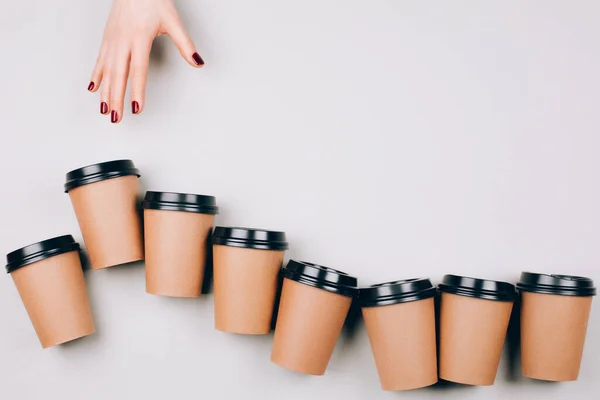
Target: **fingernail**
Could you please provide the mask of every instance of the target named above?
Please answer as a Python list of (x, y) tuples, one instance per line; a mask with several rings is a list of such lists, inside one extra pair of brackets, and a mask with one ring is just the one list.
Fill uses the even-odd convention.
[(197, 52), (195, 52), (192, 56), (195, 62), (198, 66), (202, 66), (204, 65), (204, 61), (203, 60)]
[(93, 81), (89, 83), (88, 88), (88, 89), (86, 90), (91, 91), (94, 89), (95, 85)]
[(116, 123), (118, 120), (118, 116), (117, 112), (113, 110), (112, 112), (111, 110), (111, 121), (112, 123)]
[(136, 101), (132, 101), (132, 112), (133, 114), (137, 114), (139, 111), (140, 107), (138, 102)]
[(108, 106), (106, 102), (101, 102), (100, 109), (101, 114), (105, 114), (108, 113)]

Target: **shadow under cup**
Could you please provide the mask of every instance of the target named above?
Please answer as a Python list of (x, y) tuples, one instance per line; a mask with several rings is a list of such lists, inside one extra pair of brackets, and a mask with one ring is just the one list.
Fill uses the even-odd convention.
[(127, 263), (143, 260), (144, 256), (141, 221), (138, 203), (138, 195), (139, 189), (138, 182), (139, 172), (131, 160), (118, 160), (88, 166), (69, 172), (66, 177), (65, 190), (69, 195), (82, 233), (92, 268), (100, 269)]
[(592, 300), (597, 291), (591, 279), (582, 277), (542, 274), (523, 272), (517, 285), (521, 295), (521, 346), (522, 374), (530, 378), (549, 381), (573, 381), (578, 379)]
[(340, 271), (309, 263), (290, 260), (283, 271), (284, 279), (275, 331), (271, 360), (275, 364), (296, 372), (312, 375), (323, 375), (325, 372), (353, 300), (357, 293), (357, 279)]
[(214, 196), (148, 191), (142, 205), (144, 212), (145, 255), (146, 271), (146, 291), (151, 294), (175, 297), (199, 297), (201, 293), (207, 256), (210, 244), (207, 240), (211, 234), (215, 216), (219, 212)]
[(24, 247), (8, 254), (6, 270), (12, 277), (33, 325), (42, 347), (47, 348), (91, 334), (95, 332), (95, 328), (81, 264), (78, 244), (70, 234), (50, 239)]
[(240, 334), (268, 334), (271, 330), (271, 323), (279, 282), (279, 276), (285, 253), (288, 247), (285, 233), (281, 232), (242, 228), (216, 227), (213, 234), (213, 256), (215, 328), (221, 331)]
[(438, 381), (436, 347), (435, 307), (434, 300), (436, 289), (428, 279), (410, 279), (370, 286), (359, 290), (359, 300), (382, 388), (384, 390), (410, 390), (433, 385)]
[(494, 383), (516, 294), (515, 287), (508, 283), (451, 275), (446, 275), (439, 287), (441, 294), (440, 323), (440, 378), (452, 382), (473, 385), (489, 386)]

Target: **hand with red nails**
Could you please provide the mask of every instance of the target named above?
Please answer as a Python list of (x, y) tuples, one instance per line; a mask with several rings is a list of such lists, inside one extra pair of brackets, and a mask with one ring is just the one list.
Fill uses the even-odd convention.
[(182, 23), (172, 0), (114, 0), (105, 30), (100, 52), (87, 90), (94, 92), (100, 89), (100, 112), (105, 115), (110, 113), (111, 123), (118, 123), (123, 117), (124, 99), (128, 78), (130, 83), (132, 114), (138, 114), (143, 110), (150, 51), (154, 38), (163, 34), (169, 35), (186, 61), (194, 67), (202, 67), (204, 63)]

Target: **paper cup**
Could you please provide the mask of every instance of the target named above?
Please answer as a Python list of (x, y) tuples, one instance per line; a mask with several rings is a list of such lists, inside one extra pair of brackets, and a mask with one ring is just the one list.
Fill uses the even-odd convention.
[(69, 194), (82, 233), (92, 268), (97, 269), (143, 260), (144, 256), (141, 223), (138, 204), (138, 181), (139, 173), (131, 160), (119, 160), (88, 166), (69, 172), (66, 178), (65, 191)]
[(216, 227), (213, 235), (214, 292), (215, 328), (221, 331), (240, 334), (268, 334), (271, 330), (271, 323), (284, 253), (288, 246), (284, 232), (269, 231), (253, 229)]
[(445, 380), (463, 384), (488, 386), (494, 383), (503, 346), (516, 294), (515, 287), (509, 283), (463, 277), (452, 275), (446, 275), (439, 287), (441, 294), (440, 327), (440, 378)]
[(597, 293), (592, 280), (588, 278), (563, 275), (552, 275), (523, 272), (517, 286), (521, 294), (521, 334), (522, 374), (527, 377), (547, 381), (574, 381), (578, 378), (584, 346), (592, 298)]
[(357, 292), (357, 281), (354, 277), (333, 269), (309, 263), (290, 260), (284, 271), (284, 279), (273, 343), (271, 361), (280, 366), (296, 372), (312, 375), (324, 375), (353, 299)]
[(79, 246), (70, 235), (50, 239), (24, 247), (7, 255), (7, 272), (11, 274), (41, 344), (43, 348), (47, 348), (89, 335), (95, 332), (94, 324), (80, 260)]
[(211, 243), (208, 242), (214, 222), (214, 215), (218, 213), (218, 208), (214, 197), (201, 195), (148, 191), (143, 202), (144, 215), (146, 282), (146, 291), (151, 294), (175, 297), (199, 297), (201, 293), (207, 255), (210, 251)]
[(436, 290), (428, 279), (411, 279), (375, 285), (360, 289), (359, 298), (382, 389), (390, 391), (397, 390), (409, 390), (434, 385), (438, 380), (437, 367), (435, 313), (434, 297)]

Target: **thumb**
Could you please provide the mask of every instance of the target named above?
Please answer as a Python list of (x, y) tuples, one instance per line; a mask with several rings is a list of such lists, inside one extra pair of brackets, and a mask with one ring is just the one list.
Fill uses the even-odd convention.
[(204, 62), (196, 50), (195, 46), (177, 13), (176, 12), (167, 17), (164, 23), (164, 29), (167, 35), (169, 35), (179, 50), (182, 57), (191, 65), (198, 68), (203, 66)]

